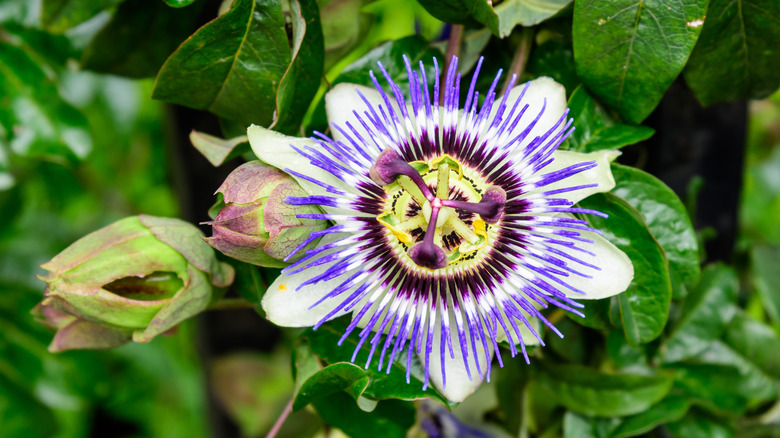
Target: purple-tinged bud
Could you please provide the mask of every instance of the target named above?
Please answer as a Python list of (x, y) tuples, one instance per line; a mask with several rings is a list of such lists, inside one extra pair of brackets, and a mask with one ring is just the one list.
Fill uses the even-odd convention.
[[(229, 257), (255, 265), (269, 267), (283, 267), (287, 265), (283, 260), (289, 253), (309, 238), (311, 233), (325, 229), (328, 224), (325, 220), (303, 219), (296, 218), (300, 214), (314, 214), (321, 213), (316, 207), (301, 205), (289, 205), (283, 201), (288, 197), (304, 197), (308, 194), (287, 174), (256, 160), (242, 165), (230, 174), (216, 192), (222, 194), (224, 204), (212, 223), (213, 236), (205, 239), (209, 244)], [(304, 251), (300, 251), (288, 261), (294, 261), (303, 256)], [(316, 240), (309, 244), (314, 247)]]
[(55, 351), (79, 348), (109, 348), (129, 341), (144, 342), (175, 327), (178, 323), (199, 313), (221, 296), (227, 286), (233, 281), (234, 271), (229, 265), (218, 261), (212, 248), (205, 244), (197, 228), (181, 220), (140, 215), (123, 219), (81, 238), (42, 267), (49, 273), (38, 277), (46, 283), (45, 298), (35, 311), (39, 319), (58, 331), (49, 349)]

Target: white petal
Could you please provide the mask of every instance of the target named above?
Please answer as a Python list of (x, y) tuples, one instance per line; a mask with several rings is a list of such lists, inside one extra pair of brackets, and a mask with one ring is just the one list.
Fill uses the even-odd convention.
[(554, 161), (539, 171), (537, 175), (548, 174), (581, 162), (596, 161), (596, 166), (592, 168), (551, 184), (536, 189), (544, 192), (563, 188), (596, 183), (596, 187), (580, 189), (555, 195), (558, 197), (563, 197), (575, 203), (595, 193), (610, 191), (616, 185), (611, 170), (610, 163), (616, 159), (622, 153), (615, 150), (605, 150), (588, 153), (583, 153), (557, 150), (553, 154)]
[(357, 141), (347, 124), (348, 121), (366, 141), (371, 141), (366, 130), (353, 114), (353, 110), (358, 112), (366, 123), (370, 125), (363, 115), (367, 108), (365, 103), (358, 92), (359, 91), (378, 112), (379, 104), (386, 107), (380, 93), (375, 88), (349, 83), (341, 83), (334, 86), (325, 96), (325, 109), (331, 129), (331, 136), (334, 140), (345, 142), (345, 138), (336, 127), (337, 126), (346, 131), (351, 137)]
[[(567, 100), (564, 86), (548, 77), (541, 77), (528, 82), (528, 88), (522, 98), (515, 112), (515, 117), (526, 104), (530, 106), (508, 137), (510, 141), (523, 131), (537, 116), (546, 102), (545, 110), (539, 120), (522, 142), (517, 145), (515, 150), (519, 150), (532, 141), (535, 137), (542, 136), (558, 122), (567, 108)], [(513, 87), (508, 96), (504, 117), (507, 117), (514, 104), (515, 100), (521, 95), (526, 86), (525, 83)], [(499, 97), (490, 116), (495, 117), (501, 97)], [(559, 132), (565, 124), (565, 120), (553, 134)]]
[[(263, 297), (261, 304), (266, 314), (267, 319), (277, 325), (289, 327), (306, 327), (315, 325), (331, 311), (338, 306), (346, 295), (329, 298), (312, 308), (311, 306), (332, 291), (350, 276), (343, 275), (330, 280), (307, 285), (298, 290), (295, 289), (304, 282), (325, 272), (332, 263), (327, 264), (305, 269), (299, 273), (288, 275), (282, 273), (268, 288)], [(320, 246), (332, 242), (337, 239), (331, 235), (325, 235), (320, 242)], [(346, 314), (347, 312), (342, 311), (335, 314), (330, 319)]]
[[(303, 151), (307, 145), (318, 149), (318, 144), (311, 139), (286, 136), (277, 132), (255, 125), (250, 125), (247, 131), (248, 137), (252, 150), (259, 159), (266, 163), (282, 170), (290, 169), (327, 184), (346, 191), (351, 191), (350, 187), (332, 174), (310, 163), (308, 159), (297, 152), (290, 146), (292, 145)], [(328, 194), (323, 187), (293, 175), (293, 177), (309, 195), (323, 195)]]
[[(429, 374), (431, 383), (448, 399), (454, 402), (460, 402), (475, 391), (483, 383), (483, 378), (478, 374), (476, 365), (470, 345), (461, 346), (468, 349), (468, 359), (471, 378), (467, 372), (462, 358), (463, 354), (458, 338), (454, 317), (450, 316), (450, 330), (455, 358), (450, 357), (448, 348), (445, 346), (446, 387), (442, 378), (441, 359), (440, 354), (441, 342), (440, 327), (438, 323), (433, 337), (431, 353), (429, 359)], [(480, 341), (477, 341), (477, 351), (481, 369), (484, 373), (489, 365), (486, 361), (484, 350)], [(425, 364), (425, 346), (417, 356), (423, 365)], [(492, 358), (493, 352), (491, 347), (489, 358)], [(470, 338), (466, 327), (466, 339)], [(490, 348), (490, 340), (487, 344)]]
[(584, 278), (573, 274), (562, 280), (566, 283), (584, 292), (585, 295), (564, 288), (560, 288), (567, 296), (577, 299), (600, 299), (610, 297), (625, 291), (632, 281), (634, 274), (634, 268), (628, 256), (604, 238), (594, 233), (583, 232), (582, 237), (593, 240), (593, 244), (581, 245), (583, 249), (595, 253), (595, 257), (560, 246), (559, 249), (575, 257), (600, 267), (600, 271), (588, 268), (579, 269), (580, 271), (592, 276), (592, 278)]
[[(519, 320), (516, 320), (515, 322), (522, 337), (523, 344), (527, 347), (540, 345), (540, 341), (526, 325), (526, 324)], [(538, 318), (532, 316), (523, 310), (519, 309), (526, 317), (536, 332), (540, 337), (543, 336), (542, 325)], [(499, 325), (497, 333), (496, 340), (499, 343), (504, 342), (508, 342), (509, 339), (501, 326)], [(520, 339), (518, 339), (517, 334), (512, 326), (505, 322), (507, 324), (507, 328), (510, 332), (511, 338), (516, 345), (520, 345)]]

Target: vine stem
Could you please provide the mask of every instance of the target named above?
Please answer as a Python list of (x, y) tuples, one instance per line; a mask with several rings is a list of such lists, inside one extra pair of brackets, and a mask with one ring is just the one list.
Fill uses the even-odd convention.
[[(445, 58), (444, 57), (445, 62), (444, 69), (440, 72), (445, 78), (450, 65), (452, 57), (459, 55), (461, 42), (463, 33), (463, 25), (455, 24), (451, 26), (450, 34), (447, 42)], [(443, 104), (444, 93), (440, 93), (439, 105)]]
[(281, 429), (284, 423), (292, 411), (293, 399), (291, 397), (289, 401), (276, 421), (271, 429), (266, 436), (266, 438), (274, 438), (278, 433)]
[(521, 32), (520, 43), (517, 50), (514, 55), (510, 69), (507, 73), (506, 78), (499, 95), (503, 95), (506, 93), (513, 75), (517, 75), (518, 80), (524, 70), (529, 57), (531, 44), (533, 37), (533, 30), (529, 27), (524, 27)]

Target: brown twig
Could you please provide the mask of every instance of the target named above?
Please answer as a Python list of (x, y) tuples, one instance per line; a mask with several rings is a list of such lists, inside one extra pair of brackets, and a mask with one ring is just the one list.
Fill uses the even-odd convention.
[(513, 75), (517, 75), (518, 79), (524, 70), (529, 57), (533, 34), (532, 28), (526, 27), (522, 29), (520, 39), (521, 37), (520, 44), (514, 56), (510, 69), (505, 77), (505, 81), (499, 94), (502, 95), (506, 93)]

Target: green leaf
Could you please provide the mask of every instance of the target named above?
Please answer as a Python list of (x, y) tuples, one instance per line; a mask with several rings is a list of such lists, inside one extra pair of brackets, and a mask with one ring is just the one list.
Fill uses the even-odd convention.
[(625, 418), (610, 434), (610, 438), (626, 438), (640, 436), (650, 431), (659, 425), (678, 420), (684, 416), (690, 407), (690, 402), (684, 398), (671, 396), (662, 400), (645, 411)]
[(620, 417), (640, 413), (661, 400), (670, 390), (673, 379), (668, 375), (658, 375), (652, 376), (628, 374), (606, 374), (587, 367), (575, 365), (559, 365), (547, 362), (541, 363), (535, 369), (539, 371), (539, 381), (550, 389), (551, 393), (555, 394), (560, 404), (575, 412), (589, 416), (612, 417)]
[(117, 4), (122, 0), (43, 0), (41, 12), (41, 25), (48, 31), (52, 33), (61, 33), (78, 25), (88, 20), (96, 15), (100, 12), (109, 9)]
[(381, 400), (371, 413), (362, 411), (345, 392), (337, 392), (326, 398), (317, 400), (313, 403), (317, 411), (326, 423), (343, 431), (350, 437), (371, 437), (404, 438), (415, 421), (415, 408), (411, 403), (398, 400)]
[(190, 34), (195, 28), (203, 2), (198, 6), (181, 10), (173, 9), (159, 0), (147, 1), (127, 0), (120, 4), (109, 23), (102, 28), (85, 48), (81, 58), (81, 65), (85, 68), (94, 71), (136, 78), (154, 77), (167, 58)]
[(360, 45), (370, 30), (373, 19), (372, 15), (361, 11), (363, 0), (331, 0), (319, 2), (325, 53), (324, 70), (327, 71), (344, 56)]
[(773, 0), (710, 0), (706, 19), (704, 21), (699, 40), (684, 71), (686, 82), (701, 103), (706, 106), (719, 102), (748, 99), (760, 99), (768, 96), (780, 86), (780, 52), (776, 43), (780, 40), (780, 3)]
[(573, 30), (574, 52), (578, 72), (589, 89), (604, 103), (616, 109), (625, 120), (631, 123), (638, 123), (645, 119), (660, 101), (666, 90), (682, 70), (695, 44), (702, 26), (695, 26), (696, 20), (703, 20), (706, 12), (707, 0), (683, 0), (671, 3), (628, 0), (615, 0), (607, 2), (600, 0), (577, 0), (574, 9)]
[(684, 287), (695, 287), (699, 280), (700, 275), (699, 254), (697, 236), (684, 205), (672, 190), (657, 178), (639, 169), (613, 164), (611, 169), (617, 185), (611, 192), (625, 200), (642, 214), (651, 233), (663, 249), (669, 262), (669, 269), (673, 287), (680, 290)]
[(766, 312), (776, 325), (780, 325), (780, 272), (777, 268), (780, 264), (780, 245), (771, 246), (763, 245), (756, 245), (751, 249), (750, 256), (753, 274), (752, 278), (754, 285), (761, 297)]
[(0, 125), (7, 134), (7, 140), (14, 154), (23, 156), (43, 158), (56, 162), (74, 162), (87, 156), (92, 148), (92, 140), (85, 117), (76, 109), (64, 101), (59, 95), (56, 84), (33, 58), (22, 49), (0, 42), (0, 93), (3, 97), (3, 105), (0, 105)]
[(230, 10), (201, 28), (181, 45), (168, 59), (159, 71), (153, 93), (153, 98), (194, 108), (207, 110), (219, 116), (234, 120), (247, 125), (253, 123), (266, 126), (271, 122), (273, 113), (276, 108), (276, 95), (279, 84), (290, 64), (291, 58), (284, 17), (278, 0), (236, 0)]
[(227, 161), (249, 151), (249, 146), (247, 136), (243, 135), (229, 139), (224, 139), (193, 130), (190, 134), (189, 139), (192, 144), (213, 166), (217, 167), (223, 164)]
[(597, 418), (584, 416), (572, 411), (568, 411), (564, 414), (563, 421), (563, 438), (608, 438), (613, 430), (620, 424), (620, 419), (616, 418)]
[(57, 425), (50, 409), (34, 398), (31, 393), (26, 391), (5, 378), (0, 373), (0, 416), (2, 420), (3, 436), (18, 437), (41, 438), (53, 436)]
[(581, 79), (577, 76), (571, 40), (558, 37), (551, 37), (538, 45), (531, 52), (526, 68), (528, 72), (536, 77), (543, 76), (552, 77), (557, 82), (565, 86), (567, 94), (571, 94), (581, 83)]
[(324, 47), (322, 29), (320, 23), (319, 10), (315, 0), (294, 0), (290, 2), (292, 21), (292, 59), (286, 71), (280, 81), (276, 98), (276, 119), (271, 127), (277, 131), (290, 134), (296, 134), (305, 113), (318, 89), (322, 78), (324, 62)]
[(739, 313), (730, 323), (725, 334), (725, 340), (728, 345), (747, 360), (754, 364), (771, 377), (780, 378), (780, 338), (772, 328), (760, 322), (749, 317), (743, 313)]
[(342, 362), (330, 365), (318, 371), (306, 379), (297, 390), (292, 407), (293, 411), (298, 411), (314, 401), (330, 397), (334, 394), (354, 387), (355, 395), (360, 396), (365, 389), (368, 383), (368, 378), (363, 370), (354, 364)]
[(164, 0), (167, 5), (175, 8), (179, 8), (187, 6), (193, 3), (196, 0)]
[(607, 352), (615, 367), (619, 372), (642, 374), (646, 374), (652, 371), (647, 355), (642, 347), (635, 347), (630, 345), (621, 331), (613, 330), (608, 333), (606, 341)]
[(676, 364), (673, 369), (676, 374), (676, 386), (683, 390), (688, 397), (715, 411), (733, 414), (739, 414), (750, 408), (777, 397), (780, 384), (777, 379), (766, 374), (763, 370), (723, 342), (716, 341), (700, 354), (684, 363)]
[[(381, 62), (394, 82), (399, 85), (407, 99), (409, 95), (409, 85), (403, 55), (408, 56), (410, 62), (413, 67), (421, 60), (425, 63), (427, 77), (431, 78), (433, 74), (432, 58), (438, 58), (439, 64), (443, 64), (441, 53), (437, 50), (430, 47), (427, 41), (419, 36), (411, 36), (384, 43), (379, 45), (354, 62), (345, 67), (332, 84), (345, 83), (351, 83), (373, 87), (368, 71), (378, 71), (377, 62)], [(328, 128), (325, 110), (324, 97), (318, 103), (305, 131), (317, 130), (323, 132)]]
[(496, 35), (502, 38), (507, 37), (517, 25), (529, 27), (537, 24), (557, 14), (569, 4), (572, 0), (508, 0), (497, 2), (495, 8), (488, 2), (477, 0), (419, 0), (420, 4), (433, 16), (445, 22), (454, 23), (468, 24), (475, 20), (487, 26)]
[[(378, 357), (374, 357), (370, 367), (363, 370), (369, 380), (368, 385), (362, 395), (368, 398), (378, 400), (392, 398), (407, 400), (413, 400), (426, 397), (437, 400), (446, 405), (448, 401), (431, 386), (423, 392), (424, 369), (413, 353), (412, 360), (410, 383), (406, 383), (406, 365), (407, 357), (406, 350), (401, 354), (397, 355), (394, 361), (389, 374), (385, 373), (387, 365), (385, 361), (382, 371), (377, 369)], [(300, 337), (308, 339), (311, 349), (322, 359), (331, 365), (341, 362), (349, 363), (354, 350), (360, 339), (354, 331), (340, 346), (337, 344), (347, 327), (343, 318), (322, 326), (316, 330), (308, 329)], [(354, 362), (362, 366), (366, 363), (371, 346), (367, 343), (363, 343)]]
[(733, 431), (728, 427), (717, 420), (707, 416), (695, 412), (691, 412), (681, 420), (667, 424), (668, 429), (674, 437), (697, 438), (733, 438)]
[(654, 129), (644, 126), (633, 126), (620, 123), (615, 123), (602, 107), (591, 97), (583, 86), (579, 86), (574, 90), (569, 99), (568, 105), (570, 110), (569, 117), (574, 119), (573, 125), (576, 129), (567, 139), (571, 149), (580, 152), (591, 152), (606, 149), (616, 149), (648, 139), (654, 134)]
[(696, 356), (709, 347), (713, 342), (719, 338), (734, 315), (737, 296), (739, 287), (737, 275), (732, 268), (719, 264), (708, 266), (704, 271), (700, 282), (696, 290), (690, 295), (686, 299), (681, 310), (681, 318), (659, 351), (664, 362), (677, 362)]
[(668, 318), (671, 299), (671, 287), (668, 263), (662, 248), (651, 234), (638, 211), (621, 199), (610, 193), (592, 195), (579, 203), (584, 207), (608, 214), (610, 218), (606, 219), (590, 214), (588, 219), (593, 227), (604, 232), (604, 237), (628, 255), (634, 265), (634, 278), (626, 291), (617, 296), (624, 332), (629, 343), (634, 346), (652, 341), (662, 332)]

